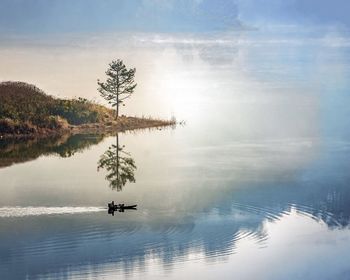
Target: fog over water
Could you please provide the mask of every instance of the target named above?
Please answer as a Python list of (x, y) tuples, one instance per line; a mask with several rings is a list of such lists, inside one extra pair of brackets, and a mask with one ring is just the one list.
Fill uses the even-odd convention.
[[(118, 188), (114, 188), (106, 169), (100, 166), (101, 157), (116, 144), (116, 135), (78, 135), (54, 139), (0, 140), (0, 279), (190, 279), (196, 277), (210, 279), (349, 279), (350, 209), (349, 169), (350, 163), (350, 95), (350, 36), (346, 30), (348, 22), (339, 8), (349, 5), (339, 0), (332, 5), (319, 0), (319, 8), (311, 18), (308, 11), (316, 1), (272, 1), (268, 6), (261, 1), (220, 1), (209, 28), (205, 26), (205, 10), (212, 8), (210, 1), (183, 1), (177, 6), (174, 1), (134, 1), (122, 1), (125, 14), (135, 14), (133, 8), (138, 7), (138, 16), (148, 18), (153, 8), (157, 9), (150, 23), (130, 25), (127, 17), (120, 19), (120, 30), (102, 19), (92, 27), (84, 20), (86, 13), (77, 13), (77, 19), (72, 16), (78, 0), (66, 15), (64, 7), (71, 7), (67, 1), (54, 1), (56, 10), (41, 1), (33, 1), (43, 10), (30, 10), (22, 18), (34, 17), (30, 24), (20, 21), (13, 25), (11, 17), (1, 16), (0, 57), (0, 80), (19, 80), (35, 84), (46, 92), (58, 97), (83, 97), (105, 104), (97, 92), (97, 78), (103, 78), (106, 67), (112, 59), (121, 58), (128, 66), (137, 68), (136, 79), (138, 86), (134, 95), (122, 109), (121, 114), (167, 118), (174, 116), (187, 124), (173, 128), (127, 132), (117, 134), (121, 149), (135, 162), (136, 168), (129, 179)], [(136, 211), (115, 212), (114, 216), (107, 214), (107, 203), (112, 201), (139, 205)], [(93, 18), (114, 6), (114, 1), (105, 1), (103, 5), (89, 15)], [(95, 1), (89, 0), (83, 10), (94, 10)], [(2, 1), (0, 7), (11, 9), (12, 1)], [(46, 18), (47, 9), (52, 9), (53, 20)], [(190, 6), (193, 13), (180, 17)], [(79, 22), (68, 32), (73, 20)], [(174, 11), (177, 16), (165, 18)], [(107, 25), (114, 30), (103, 29)], [(44, 21), (46, 26), (38, 27)]]
[[(1, 270), (6, 276), (75, 279), (96, 275), (110, 277), (178, 278), (203, 273), (203, 278), (212, 279), (210, 272), (228, 279), (237, 274), (242, 279), (253, 279), (259, 274), (265, 279), (293, 279), (311, 272), (311, 278), (335, 277), (346, 280), (348, 266), (344, 261), (347, 256), (349, 210), (346, 205), (349, 198), (347, 169), (349, 148), (347, 95), (349, 67), (348, 38), (310, 31), (301, 34), (277, 30), (216, 33), (197, 36), (185, 34), (152, 34), (83, 36), (78, 40), (74, 37), (62, 37), (62, 44), (48, 39), (36, 41), (11, 39), (1, 47), (1, 77), (5, 80), (22, 80), (33, 83), (56, 96), (81, 96), (102, 102), (96, 93), (96, 79), (102, 76), (107, 63), (114, 57), (123, 58), (128, 64), (136, 67), (139, 86), (135, 95), (123, 110), (124, 114), (151, 115), (166, 117), (174, 115), (188, 124), (175, 130), (149, 131), (122, 134), (118, 137), (137, 164), (136, 183), (128, 183), (120, 193), (110, 189), (103, 170), (97, 172), (97, 162), (106, 149), (115, 142), (114, 136), (92, 141), (93, 145), (63, 158), (59, 148), (45, 148), (45, 156), (40, 156), (40, 148), (44, 143), (35, 144), (35, 157), (24, 159), (14, 157), (8, 145), (2, 158), (5, 167), (0, 170), (1, 188)], [(111, 199), (139, 205), (140, 210), (109, 216), (102, 210)], [(265, 270), (266, 266), (282, 266), (281, 270)], [(9, 262), (17, 267), (16, 271), (9, 269)], [(254, 262), (255, 270), (246, 269)], [(322, 263), (330, 264), (325, 272)]]

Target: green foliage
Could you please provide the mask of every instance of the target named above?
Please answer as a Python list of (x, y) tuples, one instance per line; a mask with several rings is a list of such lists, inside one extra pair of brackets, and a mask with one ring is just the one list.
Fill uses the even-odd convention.
[(109, 68), (106, 72), (107, 78), (105, 82), (98, 81), (98, 90), (103, 98), (107, 100), (109, 104), (116, 108), (116, 117), (118, 117), (119, 111), (119, 105), (123, 103), (125, 99), (129, 98), (133, 93), (137, 85), (134, 80), (134, 77), (136, 72), (136, 68), (127, 69), (122, 60), (116, 60), (118, 61), (113, 61), (109, 64)]
[[(4, 82), (0, 84), (0, 119), (7, 119), (7, 125), (10, 125), (9, 119), (13, 122), (13, 127), (20, 122), (22, 124), (27, 123), (42, 128), (54, 129), (68, 127), (69, 124), (75, 125), (99, 122), (108, 118), (113, 119), (111, 110), (82, 98), (67, 100), (54, 98), (46, 94), (35, 86), (20, 82)], [(5, 129), (3, 126), (1, 129)]]
[(23, 122), (23, 123), (6, 118), (7, 119), (0, 119), (0, 134), (28, 134), (35, 133), (37, 130), (35, 126), (28, 122)]
[(99, 121), (99, 117), (98, 112), (93, 109), (90, 103), (86, 100), (81, 98), (77, 100), (58, 100), (56, 105), (53, 109), (53, 114), (61, 116), (66, 119), (71, 124), (77, 125), (85, 123), (94, 123)]
[(0, 118), (8, 118), (17, 121), (30, 121), (34, 123), (42, 116), (48, 116), (50, 109), (54, 105), (55, 99), (47, 95), (42, 91), (35, 86), (20, 82), (7, 82), (3, 83), (0, 83)]

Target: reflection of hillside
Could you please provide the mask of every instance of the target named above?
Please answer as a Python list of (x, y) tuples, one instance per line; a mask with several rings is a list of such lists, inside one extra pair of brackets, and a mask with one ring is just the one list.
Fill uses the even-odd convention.
[(21, 163), (33, 160), (43, 155), (55, 154), (64, 157), (69, 157), (93, 145), (95, 145), (102, 141), (104, 137), (103, 135), (75, 135), (71, 136), (67, 135), (63, 135), (50, 138), (17, 139), (8, 139), (0, 141), (0, 168), (8, 167), (14, 164)]
[[(79, 272), (89, 270), (89, 265), (92, 261), (97, 264), (97, 273), (106, 269), (120, 269), (118, 273), (130, 274), (140, 269), (147, 270), (147, 259), (157, 259), (168, 270), (179, 261), (188, 261), (196, 254), (209, 262), (226, 257), (236, 252), (241, 240), (250, 239), (259, 247), (268, 244), (269, 233), (265, 226), (268, 221), (275, 223), (294, 213), (304, 217), (310, 223), (325, 223), (330, 228), (344, 229), (349, 223), (350, 209), (347, 203), (350, 199), (350, 193), (347, 183), (350, 179), (347, 170), (350, 157), (331, 153), (333, 160), (328, 157), (318, 159), (318, 164), (314, 165), (307, 160), (314, 150), (307, 145), (297, 145), (277, 151), (269, 145), (262, 145), (254, 149), (250, 144), (248, 148), (230, 146), (223, 151), (219, 149), (208, 149), (194, 151), (191, 157), (197, 158), (208, 177), (203, 176), (203, 181), (196, 175), (196, 181), (201, 186), (177, 185), (171, 193), (170, 186), (156, 189), (159, 195), (154, 192), (149, 196), (152, 200), (148, 207), (142, 202), (143, 211), (119, 214), (113, 221), (106, 213), (64, 216), (54, 218), (45, 216), (39, 217), (18, 218), (19, 223), (3, 219), (2, 243), (0, 247), (0, 265), (13, 261), (18, 268), (27, 264), (30, 268), (26, 273), (34, 278), (44, 269), (46, 274), (59, 270), (64, 271), (72, 266)], [(22, 270), (13, 272), (18, 279), (24, 278)], [(158, 209), (162, 203), (167, 204), (166, 212)], [(167, 197), (171, 197), (174, 202), (170, 207)], [(181, 178), (187, 177), (188, 173), (181, 172)], [(180, 187), (186, 189), (185, 197)], [(180, 199), (175, 201), (176, 192)], [(112, 151), (119, 145), (118, 140)], [(210, 157), (202, 157), (208, 152)], [(206, 163), (204, 158), (211, 158)], [(195, 170), (190, 175), (192, 179)], [(56, 256), (51, 259), (46, 256)], [(150, 204), (156, 205), (151, 209)], [(45, 228), (40, 227), (45, 223)], [(212, 186), (217, 183), (217, 187)]]

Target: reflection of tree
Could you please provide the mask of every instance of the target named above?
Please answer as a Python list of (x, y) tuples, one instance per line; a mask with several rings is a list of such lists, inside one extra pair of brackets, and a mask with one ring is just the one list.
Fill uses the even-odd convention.
[(98, 163), (98, 170), (102, 168), (106, 170), (107, 174), (105, 178), (109, 181), (109, 186), (114, 190), (121, 191), (123, 187), (128, 182), (135, 182), (134, 172), (136, 168), (134, 160), (129, 153), (123, 150), (124, 146), (119, 146), (119, 138), (117, 133), (116, 140), (116, 145), (111, 145), (103, 155), (102, 154)]

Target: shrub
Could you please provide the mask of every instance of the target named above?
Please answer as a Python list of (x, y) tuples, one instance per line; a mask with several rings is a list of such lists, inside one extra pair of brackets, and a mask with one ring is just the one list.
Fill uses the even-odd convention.
[(4, 82), (0, 84), (0, 120), (8, 119), (1, 124), (1, 130), (13, 130), (18, 123), (21, 123), (29, 129), (33, 127), (55, 129), (68, 127), (69, 124), (76, 125), (99, 122), (106, 120), (114, 119), (112, 110), (106, 108), (88, 101), (87, 99), (82, 98), (67, 100), (54, 98), (46, 94), (41, 90), (35, 86), (21, 82)]
[(37, 132), (37, 130), (35, 126), (29, 122), (20, 123), (10, 119), (0, 119), (0, 133), (5, 134), (31, 134)]

